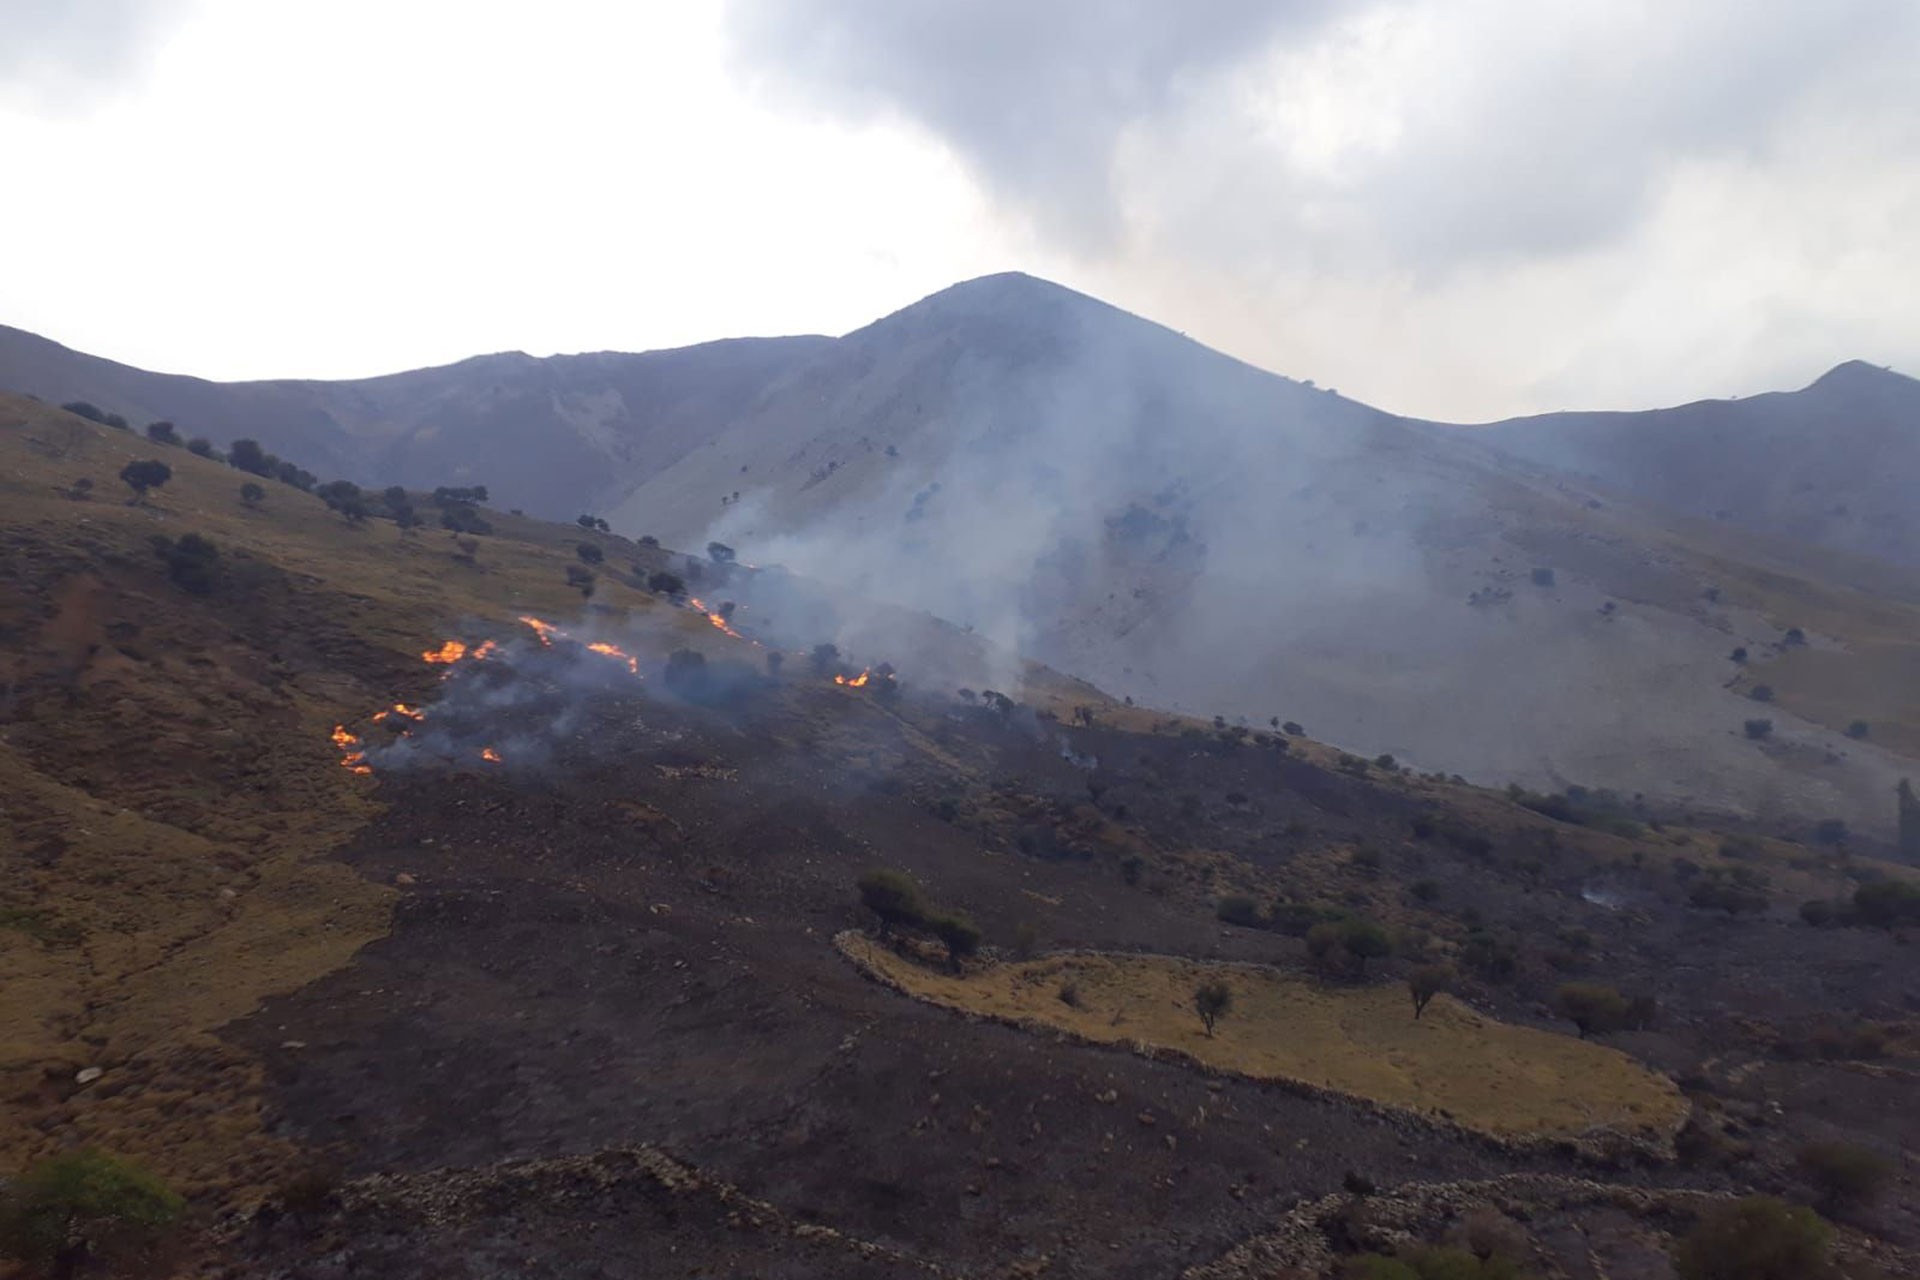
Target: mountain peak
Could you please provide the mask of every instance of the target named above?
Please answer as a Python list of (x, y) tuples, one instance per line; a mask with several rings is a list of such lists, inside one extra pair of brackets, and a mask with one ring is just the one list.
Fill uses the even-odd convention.
[(1855, 359), (1838, 364), (1812, 383), (1809, 389), (1853, 389), (1899, 385), (1912, 386), (1916, 380), (1886, 367)]

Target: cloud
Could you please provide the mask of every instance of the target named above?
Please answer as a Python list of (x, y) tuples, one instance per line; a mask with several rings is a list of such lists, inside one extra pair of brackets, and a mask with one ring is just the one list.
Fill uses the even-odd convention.
[(1336, 7), (1333, 0), (1193, 0), (1174, 6), (1155, 0), (1114, 0), (1035, 3), (1030, 0), (973, 0), (962, 5), (923, 0), (740, 0), (729, 8), (730, 34), (738, 57), (779, 86), (847, 114), (898, 113), (942, 136), (1000, 192), (1021, 199), (1049, 230), (1104, 241), (1117, 227), (1109, 170), (1124, 136), (1136, 123), (1177, 112), (1184, 97), (1287, 30), (1309, 27)]
[(85, 101), (88, 96), (133, 74), (159, 34), (191, 8), (194, 0), (6, 0), (0, 7), (0, 98), (23, 100), (34, 110), (65, 111)]

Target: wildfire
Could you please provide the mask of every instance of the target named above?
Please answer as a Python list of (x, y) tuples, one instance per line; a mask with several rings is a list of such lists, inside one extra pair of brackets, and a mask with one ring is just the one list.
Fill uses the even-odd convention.
[(425, 712), (403, 703), (396, 703), (390, 708), (381, 710), (373, 715), (372, 719), (376, 722), (383, 722), (396, 715), (416, 723), (425, 719)]
[(736, 639), (747, 639), (732, 627), (725, 615), (710, 609), (699, 597), (689, 597), (688, 602), (691, 608), (703, 614), (711, 625), (725, 634)]
[(487, 762), (498, 763), (502, 762), (502, 755), (494, 748), (489, 746), (482, 749), (481, 753), (481, 758)]
[(844, 675), (834, 675), (834, 684), (852, 688), (862, 687), (869, 683), (870, 677), (870, 670), (864, 670), (856, 676), (850, 678)]
[(453, 664), (468, 654), (468, 646), (463, 642), (456, 640), (447, 640), (438, 650), (430, 650), (422, 653), (422, 659), (429, 664)]
[(520, 622), (532, 629), (543, 645), (551, 646), (553, 636), (558, 635), (564, 638), (566, 633), (559, 628), (538, 618), (523, 615), (518, 618)]
[(364, 775), (373, 773), (371, 767), (365, 763), (365, 755), (360, 738), (348, 731), (342, 723), (336, 726), (330, 736), (333, 743), (342, 753), (341, 765), (352, 773)]
[(638, 677), (638, 662), (636, 658), (628, 654), (617, 646), (606, 642), (597, 642), (586, 646), (589, 651), (616, 659), (625, 662), (630, 672)]

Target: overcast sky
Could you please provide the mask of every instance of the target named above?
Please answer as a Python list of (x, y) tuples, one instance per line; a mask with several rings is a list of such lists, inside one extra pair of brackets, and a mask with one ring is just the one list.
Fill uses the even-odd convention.
[(1920, 3), (1898, 0), (739, 0), (724, 5), (573, 0), (0, 0), (0, 321), (141, 366), (223, 378), (366, 375), (500, 350), (644, 349), (743, 334), (846, 331), (961, 278), (1018, 268), (1082, 289), (1267, 367), (1400, 412), (1471, 420), (1557, 407), (1634, 407), (1800, 384), (1847, 357), (1920, 371)]

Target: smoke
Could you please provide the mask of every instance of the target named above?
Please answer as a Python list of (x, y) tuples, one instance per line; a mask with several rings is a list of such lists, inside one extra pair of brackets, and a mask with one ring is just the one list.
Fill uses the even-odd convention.
[(132, 76), (161, 33), (193, 9), (192, 0), (8, 0), (0, 6), (0, 100), (19, 97), (31, 109), (59, 112), (72, 110)]

